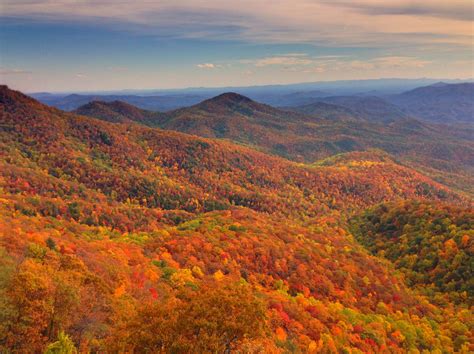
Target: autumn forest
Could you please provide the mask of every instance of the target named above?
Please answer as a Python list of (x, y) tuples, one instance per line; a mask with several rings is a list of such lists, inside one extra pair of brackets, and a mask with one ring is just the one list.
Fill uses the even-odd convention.
[[(473, 140), (454, 128), (450, 133), (430, 123), (355, 123), (350, 119), (319, 118), (300, 112), (275, 109), (232, 93), (193, 107), (167, 113), (153, 113), (123, 104), (95, 104), (72, 113), (50, 107), (3, 85), (0, 92), (0, 350), (4, 353), (231, 353), (466, 353), (474, 351), (474, 317), (472, 311), (474, 291), (473, 257), (474, 243), (471, 172), (474, 153)], [(449, 152), (444, 158), (439, 149)]]

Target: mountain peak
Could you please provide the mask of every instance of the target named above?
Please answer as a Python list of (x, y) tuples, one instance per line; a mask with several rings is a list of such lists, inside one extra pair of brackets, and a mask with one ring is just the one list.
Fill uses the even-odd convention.
[(192, 110), (196, 109), (213, 114), (233, 113), (238, 112), (244, 115), (253, 115), (254, 111), (265, 111), (271, 108), (270, 107), (254, 101), (247, 97), (233, 92), (227, 92), (201, 102), (196, 105), (177, 110), (179, 112)]
[(237, 93), (233, 92), (225, 92), (213, 98), (216, 99), (226, 99), (236, 101), (251, 101), (251, 99), (247, 97)]
[(113, 122), (121, 122), (130, 120), (135, 121), (142, 121), (149, 117), (152, 113), (141, 109), (125, 102), (117, 100), (110, 102), (95, 100), (97, 101), (92, 101), (80, 107), (74, 111), (74, 113), (84, 115), (96, 117), (105, 120)]
[(228, 92), (221, 94), (210, 99), (204, 102), (211, 102), (219, 104), (228, 105), (232, 105), (246, 103), (250, 103), (254, 102), (249, 98), (247, 97), (234, 92)]
[(106, 108), (111, 109), (116, 112), (127, 114), (131, 114), (134, 113), (139, 112), (142, 110), (137, 107), (125, 102), (118, 100), (112, 101), (110, 102), (98, 100), (94, 100), (78, 108), (78, 110), (86, 108), (97, 108), (102, 107)]
[(0, 102), (2, 103), (6, 103), (7, 101), (14, 100), (14, 101), (28, 98), (25, 95), (17, 91), (12, 90), (6, 85), (0, 85)]
[(435, 83), (429, 86), (432, 87), (443, 87), (449, 85), (446, 83), (441, 81), (436, 83)]
[(36, 100), (18, 91), (12, 90), (6, 85), (0, 85), (0, 105), (3, 105), (8, 110), (16, 109), (20, 107), (26, 108), (30, 108), (42, 105)]

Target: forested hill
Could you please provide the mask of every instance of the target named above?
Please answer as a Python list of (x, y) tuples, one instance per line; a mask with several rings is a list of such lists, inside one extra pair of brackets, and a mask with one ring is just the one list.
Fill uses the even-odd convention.
[(163, 115), (158, 112), (152, 112), (140, 109), (127, 103), (120, 101), (107, 102), (99, 101), (93, 101), (80, 107), (72, 112), (77, 114), (96, 117), (106, 121), (118, 123), (125, 122), (135, 122), (145, 124), (151, 124), (160, 119)]
[[(16, 92), (3, 92), (5, 102), (11, 99), (13, 104), (2, 104), (5, 145), (10, 159), (15, 156), (21, 157), (20, 161), (15, 161), (16, 167), (35, 163), (38, 168), (61, 181), (76, 181), (87, 187), (109, 195), (113, 192), (116, 199), (123, 201), (128, 199), (148, 207), (158, 207), (166, 209), (185, 209), (191, 211), (208, 211), (213, 203), (248, 206), (259, 211), (315, 215), (319, 210), (332, 208), (347, 209), (369, 205), (397, 197), (424, 197), (438, 199), (452, 198), (460, 199), (455, 193), (419, 173), (397, 164), (387, 155), (383, 161), (371, 162), (374, 158), (379, 160), (379, 153), (365, 154), (363, 160), (336, 166), (305, 166), (222, 141), (201, 139), (193, 136), (130, 124), (112, 124), (59, 111), (40, 104)], [(290, 206), (285, 202), (290, 197), (294, 199)]]
[(376, 98), (364, 98), (338, 97), (328, 101), (346, 105), (344, 107), (332, 104), (318, 105), (309, 111), (293, 112), (276, 108), (256, 102), (244, 96), (233, 93), (226, 93), (192, 106), (164, 113), (144, 111), (122, 102), (89, 104), (80, 108), (75, 112), (109, 121), (121, 121), (128, 120), (163, 129), (178, 131), (203, 137), (223, 139), (246, 145), (255, 149), (293, 161), (311, 163), (338, 153), (376, 149), (382, 150), (391, 154), (404, 164), (427, 175), (448, 186), (473, 194), (474, 190), (470, 180), (474, 170), (474, 140), (469, 127), (460, 128), (427, 123), (405, 116), (398, 110), (388, 103)]
[(389, 155), (379, 151), (351, 152), (307, 166), (222, 140), (210, 139), (149, 127), (127, 120), (114, 123), (56, 110), (2, 86), (0, 97), (0, 352), (43, 352), (60, 338), (63, 344), (83, 352), (314, 352), (343, 352), (472, 351), (472, 313), (465, 302), (449, 299), (443, 304), (421, 291), (394, 269), (399, 266), (370, 254), (350, 233), (347, 219), (381, 203), (393, 203), (403, 200), (452, 204), (467, 208), (472, 201), (420, 173), (399, 164)]

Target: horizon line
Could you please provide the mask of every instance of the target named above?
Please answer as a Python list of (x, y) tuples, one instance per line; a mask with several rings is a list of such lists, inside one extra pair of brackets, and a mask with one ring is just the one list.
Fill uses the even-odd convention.
[(150, 92), (157, 91), (173, 91), (196, 90), (218, 90), (230, 88), (238, 89), (249, 88), (281, 87), (288, 86), (335, 83), (354, 82), (381, 81), (392, 81), (396, 80), (405, 81), (430, 80), (443, 82), (444, 80), (453, 81), (463, 81), (465, 82), (474, 81), (474, 77), (467, 78), (425, 77), (414, 78), (380, 77), (382, 78), (352, 79), (330, 80), (312, 81), (291, 83), (269, 84), (227, 86), (188, 86), (176, 88), (119, 88), (115, 89), (93, 90), (88, 91), (78, 90), (50, 91), (24, 91), (15, 89), (29, 95), (34, 94), (75, 94), (98, 93), (136, 91), (143, 91), (141, 92), (150, 91)]

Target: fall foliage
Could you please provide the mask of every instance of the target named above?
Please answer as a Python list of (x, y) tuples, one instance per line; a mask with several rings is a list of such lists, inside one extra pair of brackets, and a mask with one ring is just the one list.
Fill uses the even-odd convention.
[(43, 105), (21, 94), (1, 87), (0, 100), (0, 352), (178, 352), (307, 352), (311, 353), (366, 352), (469, 352), (474, 350), (472, 304), (472, 212), (471, 199), (396, 161), (389, 155), (379, 151), (354, 152), (307, 164), (299, 164), (228, 142), (202, 138), (125, 122), (117, 124), (67, 113)]

